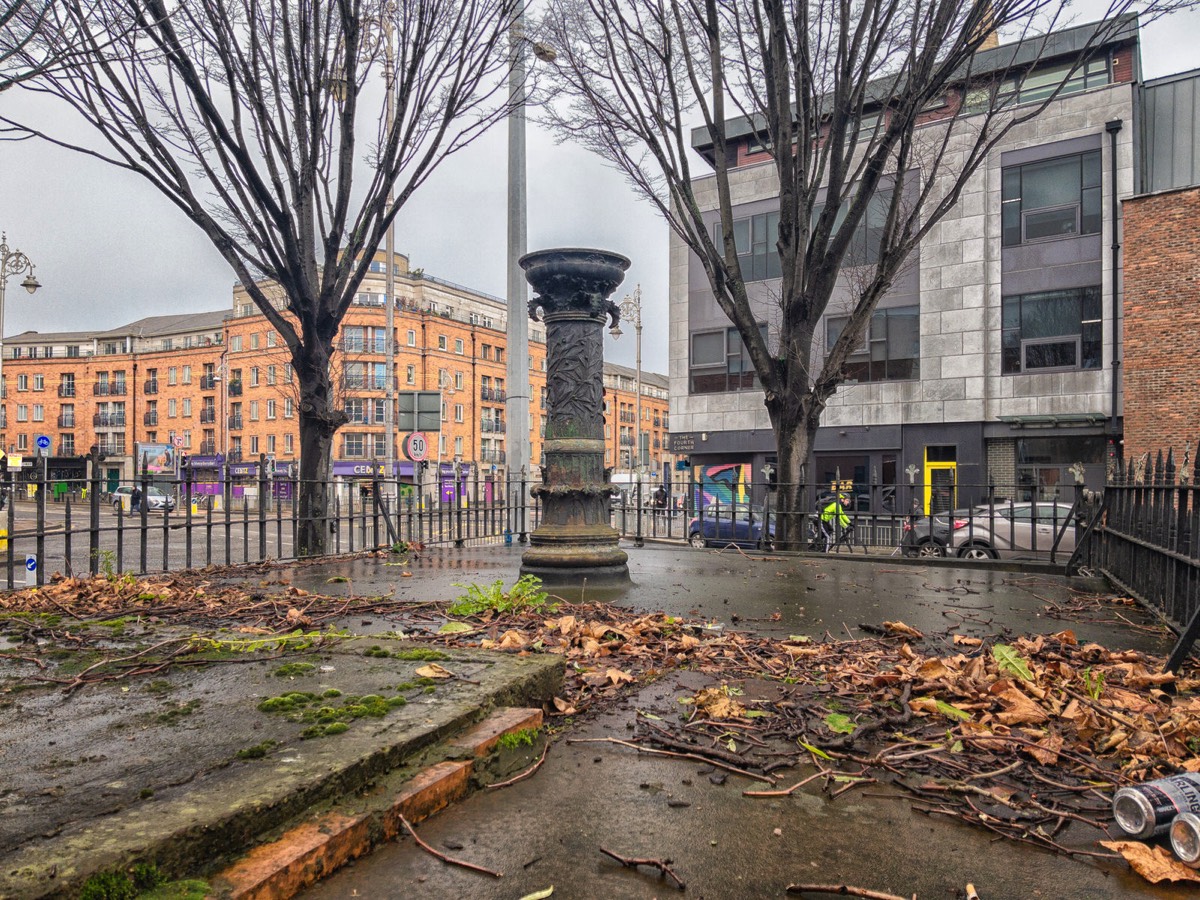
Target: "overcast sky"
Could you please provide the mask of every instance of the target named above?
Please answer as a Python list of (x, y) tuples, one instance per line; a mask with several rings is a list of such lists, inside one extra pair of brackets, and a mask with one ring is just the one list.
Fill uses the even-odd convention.
[[(10, 279), (3, 332), (105, 329), (146, 315), (219, 309), (230, 305), (234, 275), (201, 233), (143, 180), (75, 153), (32, 142), (0, 143), (0, 230), (7, 232), (10, 247), (24, 251), (35, 264), (43, 288), (32, 298)], [(668, 232), (650, 205), (636, 198), (621, 176), (584, 151), (569, 145), (557, 146), (531, 122), (528, 127), (529, 249), (565, 246), (594, 247), (624, 253), (633, 263), (614, 300), (642, 287), (644, 370), (667, 372)], [(399, 213), (396, 249), (429, 274), (501, 297), (506, 293), (506, 135), (502, 125), (444, 166)], [(1200, 33), (1200, 11), (1153, 23), (1143, 29), (1142, 56), (1145, 77), (1151, 78), (1200, 67), (1196, 38)], [(631, 327), (617, 343), (606, 337), (606, 358), (634, 366), (635, 338)], [(10, 106), (27, 102), (16, 89), (0, 94), (0, 103)]]

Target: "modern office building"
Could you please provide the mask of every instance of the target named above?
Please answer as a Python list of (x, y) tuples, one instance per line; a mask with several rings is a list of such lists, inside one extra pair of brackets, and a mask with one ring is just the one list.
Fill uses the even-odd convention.
[[(1121, 361), (1129, 353), (1122, 338), (1122, 263), (1134, 250), (1122, 241), (1121, 202), (1146, 191), (1146, 92), (1158, 89), (1141, 80), (1137, 20), (1130, 15), (1079, 68), (1073, 67), (1097, 26), (1082, 25), (1024, 44), (980, 51), (972, 73), (984, 82), (1005, 63), (1045, 46), (1026, 77), (999, 86), (1014, 106), (1042, 102), (1061, 84), (1061, 93), (1035, 118), (1013, 129), (987, 156), (950, 214), (934, 226), (878, 306), (867, 336), (823, 414), (810, 466), (814, 482), (852, 478), (866, 496), (868, 485), (907, 486), (909, 470), (926, 489), (926, 507), (942, 487), (943, 502), (970, 503), (996, 483), (998, 495), (1021, 499), (1069, 496), (1072, 464), (1083, 462), (1088, 484), (1099, 486), (1124, 437)], [(741, 479), (763, 481), (763, 466), (776, 463), (774, 438), (756, 379), (748, 377), (739, 337), (717, 306), (699, 262), (673, 234), (671, 281), (671, 447), (703, 472), (735, 470)], [(740, 119), (729, 126), (737, 146), (737, 166), (731, 174), (739, 252), (769, 340), (774, 332), (770, 297), (779, 277), (770, 232), (777, 204), (774, 168), (750, 127)], [(831, 344), (841, 329), (854, 265), (871, 265), (869, 239), (863, 257), (851, 260), (818, 331), (820, 346)], [(964, 84), (927, 110), (922, 128), (945, 129), (946, 112), (968, 101), (973, 84)], [(712, 222), (718, 217), (712, 175), (695, 180), (700, 197), (712, 197)], [(693, 148), (702, 156), (712, 154), (704, 130), (697, 130)], [(1195, 153), (1197, 121), (1192, 107), (1188, 148)]]

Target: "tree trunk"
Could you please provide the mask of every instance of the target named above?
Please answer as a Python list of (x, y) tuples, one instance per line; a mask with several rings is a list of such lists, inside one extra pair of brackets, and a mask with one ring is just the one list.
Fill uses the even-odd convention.
[(820, 413), (811, 413), (806, 402), (792, 404), (790, 409), (769, 408), (777, 449), (778, 468), (777, 515), (775, 542), (777, 548), (787, 550), (802, 550), (807, 548), (807, 525), (810, 499), (809, 494), (808, 462), (819, 422)]
[(300, 398), (299, 419), (300, 443), (300, 468), (298, 492), (297, 556), (321, 555), (327, 552), (330, 532), (334, 524), (331, 496), (331, 461), (334, 434), (346, 419), (345, 412), (334, 407), (335, 397), (329, 371), (329, 353), (324, 351), (324, 341), (307, 341), (299, 351), (303, 356), (294, 355), (294, 365), (299, 383)]

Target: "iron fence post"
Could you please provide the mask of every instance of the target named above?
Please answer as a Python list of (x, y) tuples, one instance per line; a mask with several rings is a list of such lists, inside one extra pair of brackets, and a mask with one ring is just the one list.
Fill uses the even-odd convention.
[[(139, 570), (142, 574), (148, 571), (148, 496), (149, 483), (148, 458), (143, 458), (141, 462), (140, 482), (135, 477), (135, 483), (140, 483), (139, 513)], [(135, 472), (138, 465), (135, 460)]]
[(267, 558), (267, 544), (266, 511), (268, 483), (265, 454), (260, 453), (259, 457), (258, 474), (258, 547), (260, 560)]
[(45, 529), (46, 493), (49, 485), (48, 478), (48, 457), (43, 454), (38, 459), (35, 469), (36, 499), (36, 529), (35, 550), (37, 558), (36, 582), (39, 587), (45, 583)]
[(89, 527), (89, 559), (88, 566), (90, 575), (94, 577), (99, 573), (99, 540), (100, 518), (100, 487), (99, 454), (97, 445), (92, 445), (89, 450), (88, 458), (90, 469), (88, 475)]
[(188, 569), (192, 568), (193, 556), (192, 546), (193, 540), (193, 518), (192, 511), (193, 489), (193, 471), (190, 458), (184, 468), (184, 494), (183, 501), (185, 506), (184, 515), (185, 545), (185, 565)]

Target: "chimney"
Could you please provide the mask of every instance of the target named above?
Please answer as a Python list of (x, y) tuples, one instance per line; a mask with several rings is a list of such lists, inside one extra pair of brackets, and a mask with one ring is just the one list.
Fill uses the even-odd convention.
[(971, 38), (977, 38), (982, 34), (982, 41), (978, 48), (978, 52), (994, 49), (999, 46), (999, 39), (995, 24), (995, 14), (990, 0), (985, 0), (978, 24)]

